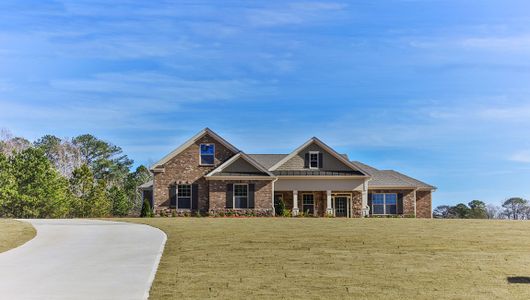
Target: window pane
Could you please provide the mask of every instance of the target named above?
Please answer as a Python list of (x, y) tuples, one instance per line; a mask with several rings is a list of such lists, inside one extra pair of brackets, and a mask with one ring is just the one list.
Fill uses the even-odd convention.
[(372, 201), (374, 205), (383, 205), (384, 203), (384, 194), (373, 194), (372, 197)]
[(191, 197), (191, 185), (178, 185), (178, 196), (181, 197)]
[(213, 155), (214, 153), (214, 144), (201, 144), (200, 147), (200, 153), (201, 155), (206, 154)]
[(178, 200), (178, 209), (191, 209), (191, 198), (187, 197), (179, 197)]
[(239, 196), (235, 198), (235, 208), (248, 208), (248, 204), (247, 197), (239, 197)]
[(385, 194), (385, 201), (388, 206), (390, 204), (395, 205), (397, 202), (397, 195), (395, 194)]
[(313, 196), (312, 194), (304, 194), (303, 197), (303, 204), (308, 204), (313, 205), (314, 201)]
[(373, 205), (373, 210), (372, 214), (384, 214), (384, 206), (382, 205)]
[(201, 164), (208, 164), (213, 165), (214, 163), (214, 156), (212, 155), (201, 155)]
[(397, 214), (397, 206), (395, 205), (386, 205), (386, 214)]
[(235, 184), (234, 187), (234, 195), (237, 196), (242, 196), (246, 197), (248, 194), (247, 195), (248, 190), (248, 186), (246, 185)]

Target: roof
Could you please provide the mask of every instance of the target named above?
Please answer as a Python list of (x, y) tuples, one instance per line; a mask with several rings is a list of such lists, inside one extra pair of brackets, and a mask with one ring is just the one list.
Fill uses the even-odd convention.
[(143, 184), (138, 187), (140, 189), (151, 189), (153, 186), (153, 180), (151, 180)]
[(186, 149), (199, 139), (206, 135), (210, 136), (222, 144), (230, 150), (235, 153), (237, 153), (241, 151), (220, 136), (207, 127), (197, 134), (188, 140), (183, 144), (174, 150), (159, 161), (152, 165), (149, 169), (153, 170), (158, 167), (161, 167), (167, 162), (180, 153)]
[(288, 161), (311, 144), (315, 144), (323, 149), (343, 163), (348, 167), (354, 171), (359, 171), (360, 175), (358, 176), (365, 176), (367, 175), (354, 164), (347, 158), (342, 155), (338, 153), (332, 148), (317, 138), (313, 137), (307, 141), (288, 155), (284, 157), (279, 161), (271, 167), (269, 169), (270, 171), (274, 171), (278, 169), (282, 165)]
[(365, 174), (361, 172), (353, 170), (351, 171), (329, 171), (309, 170), (276, 170), (271, 172), (277, 176), (364, 176)]
[[(223, 176), (260, 176), (273, 177), (274, 175), (266, 168), (261, 165), (253, 159), (248, 155), (242, 152), (239, 152), (231, 158), (216, 168), (206, 175), (206, 177)], [(244, 160), (256, 169), (252, 171), (239, 171), (238, 169), (236, 173), (236, 171), (222, 172), (227, 168), (234, 163), (240, 159)]]
[(270, 168), (281, 160), (289, 154), (248, 154), (249, 158), (250, 157), (262, 166), (266, 168), (266, 169), (270, 169)]
[(433, 186), (421, 181), (393, 170), (379, 170), (373, 167), (357, 161), (353, 161), (353, 163), (373, 177), (368, 183), (369, 188), (409, 188), (432, 189), (437, 189)]

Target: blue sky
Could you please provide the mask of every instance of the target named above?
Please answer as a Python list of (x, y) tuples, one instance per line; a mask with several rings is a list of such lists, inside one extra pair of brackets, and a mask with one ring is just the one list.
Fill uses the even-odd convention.
[(31, 140), (50, 133), (64, 138), (90, 132), (121, 146), (137, 164), (154, 162), (204, 127), (210, 127), (246, 152), (288, 153), (312, 136), (317, 136), (331, 146), (355, 159), (382, 169), (396, 169), (439, 187), (434, 196), (434, 205), (482, 200), (495, 204), (510, 196), (530, 197), (530, 7), (529, 1), (418, 0), (314, 1), (75, 1), (4, 1), (0, 3), (0, 126)]

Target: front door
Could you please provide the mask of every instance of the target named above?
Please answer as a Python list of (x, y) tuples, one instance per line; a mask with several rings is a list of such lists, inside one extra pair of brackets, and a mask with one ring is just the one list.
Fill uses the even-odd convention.
[(342, 196), (337, 196), (334, 198), (335, 210), (335, 216), (338, 217), (348, 217), (348, 197)]

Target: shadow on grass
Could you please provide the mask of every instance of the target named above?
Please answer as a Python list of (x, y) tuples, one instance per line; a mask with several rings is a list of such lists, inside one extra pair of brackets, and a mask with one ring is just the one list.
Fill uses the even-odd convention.
[(517, 284), (530, 284), (530, 277), (520, 276), (515, 276), (511, 277), (507, 277), (507, 281), (510, 283)]

